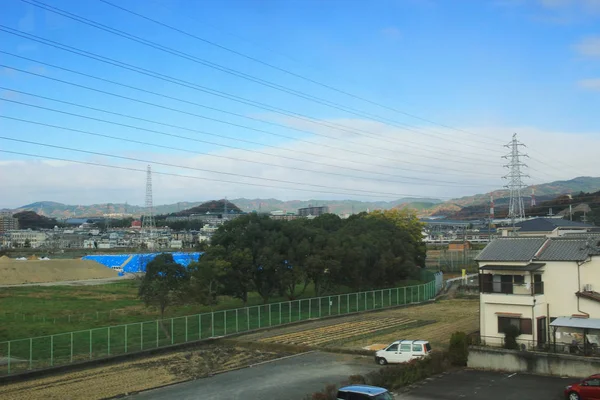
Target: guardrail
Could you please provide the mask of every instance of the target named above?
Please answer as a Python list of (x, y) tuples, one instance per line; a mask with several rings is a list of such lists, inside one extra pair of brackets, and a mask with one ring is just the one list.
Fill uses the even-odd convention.
[(306, 299), (192, 315), (167, 319), (112, 326), (9, 341), (0, 343), (0, 376), (124, 354), (236, 334), (301, 321), (339, 315), (343, 315), (423, 302), (435, 298), (441, 287), (442, 274), (438, 273), (429, 277), (435, 278), (426, 284)]

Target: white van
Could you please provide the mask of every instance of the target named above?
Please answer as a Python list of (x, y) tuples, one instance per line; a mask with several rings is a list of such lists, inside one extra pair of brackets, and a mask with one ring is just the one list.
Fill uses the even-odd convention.
[(424, 340), (399, 340), (394, 342), (382, 350), (376, 352), (375, 359), (376, 362), (381, 365), (385, 365), (389, 363), (402, 363), (427, 356), (431, 351), (431, 346), (429, 342)]

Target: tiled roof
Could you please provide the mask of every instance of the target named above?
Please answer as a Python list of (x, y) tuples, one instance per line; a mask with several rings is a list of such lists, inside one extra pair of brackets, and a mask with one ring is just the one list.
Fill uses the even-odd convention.
[(484, 250), (476, 257), (476, 261), (509, 261), (524, 262), (532, 260), (535, 255), (540, 249), (547, 239), (543, 237), (539, 238), (524, 238), (499, 238), (494, 240), (486, 246)]
[(518, 227), (520, 232), (548, 232), (552, 231), (557, 228), (586, 228), (590, 229), (595, 228), (595, 226), (579, 222), (564, 219), (556, 218), (534, 218), (534, 219), (523, 221), (516, 224), (516, 227)]
[(584, 238), (573, 239), (569, 238), (551, 238), (548, 242), (538, 256), (536, 260), (545, 261), (581, 261), (587, 258), (591, 250), (589, 241)]

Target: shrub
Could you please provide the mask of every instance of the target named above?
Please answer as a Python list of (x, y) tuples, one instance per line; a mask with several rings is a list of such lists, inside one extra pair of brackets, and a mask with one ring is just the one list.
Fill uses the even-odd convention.
[(504, 347), (507, 349), (519, 350), (519, 346), (516, 340), (516, 338), (520, 335), (520, 331), (519, 328), (513, 325), (508, 325), (504, 330), (505, 337), (504, 342)]
[(351, 375), (348, 379), (348, 385), (359, 385), (366, 384), (366, 378), (362, 375)]
[(455, 366), (467, 366), (468, 355), (469, 337), (463, 332), (456, 332), (451, 335), (448, 354), (449, 358), (451, 364)]

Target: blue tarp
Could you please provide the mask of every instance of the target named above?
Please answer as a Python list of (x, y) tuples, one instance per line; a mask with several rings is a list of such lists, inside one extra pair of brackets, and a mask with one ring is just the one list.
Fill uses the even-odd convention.
[[(148, 263), (161, 253), (144, 253), (140, 254), (131, 254), (109, 255), (91, 255), (83, 257), (84, 260), (92, 260), (109, 267), (121, 266), (123, 263), (131, 257), (131, 260), (123, 267), (123, 272), (128, 273), (145, 272)], [(193, 252), (189, 253), (183, 252), (171, 253), (175, 262), (187, 267), (190, 263), (198, 261), (202, 253), (200, 252)]]

